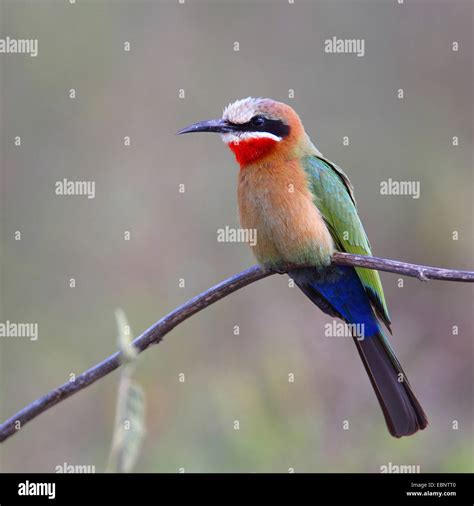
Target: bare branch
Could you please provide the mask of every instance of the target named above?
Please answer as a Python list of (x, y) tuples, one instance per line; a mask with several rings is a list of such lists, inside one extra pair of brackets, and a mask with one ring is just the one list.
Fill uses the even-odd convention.
[[(133, 345), (140, 353), (147, 349), (150, 345), (159, 343), (173, 328), (196, 313), (232, 293), (246, 286), (276, 273), (273, 269), (266, 269), (256, 265), (233, 276), (212, 287), (175, 309), (157, 322), (133, 341)], [(47, 410), (107, 375), (116, 369), (121, 365), (121, 352), (116, 352), (106, 359), (79, 375), (74, 381), (66, 382), (28, 405), (0, 425), (0, 442), (4, 441), (17, 432), (28, 422)], [(386, 259), (336, 252), (333, 256), (332, 264), (337, 265), (345, 265), (369, 268), (417, 278), (421, 280), (440, 280), (466, 282), (474, 282), (474, 272), (453, 270), (424, 266)], [(284, 271), (304, 267), (308, 266), (285, 266)]]
[(438, 280), (464, 282), (474, 282), (474, 272), (446, 269), (407, 263), (399, 261), (381, 258), (337, 252), (333, 254), (333, 264), (338, 265), (344, 265), (364, 267), (376, 270), (399, 274), (410, 277), (414, 277), (423, 281), (430, 280)]

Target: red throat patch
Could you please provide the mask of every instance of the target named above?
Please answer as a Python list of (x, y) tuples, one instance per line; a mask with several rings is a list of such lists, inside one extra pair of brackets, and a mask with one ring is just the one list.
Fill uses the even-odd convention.
[(275, 140), (265, 137), (259, 138), (252, 138), (236, 142), (227, 143), (228, 145), (235, 155), (237, 161), (240, 165), (242, 167), (257, 160), (268, 153), (277, 143)]

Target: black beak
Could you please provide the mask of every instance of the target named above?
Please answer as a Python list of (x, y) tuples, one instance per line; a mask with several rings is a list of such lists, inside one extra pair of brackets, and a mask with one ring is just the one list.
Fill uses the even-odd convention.
[(225, 120), (221, 119), (215, 119), (213, 120), (208, 120), (199, 122), (186, 127), (181, 130), (177, 132), (178, 135), (187, 133), (202, 132), (207, 132), (224, 133), (231, 132), (235, 129)]

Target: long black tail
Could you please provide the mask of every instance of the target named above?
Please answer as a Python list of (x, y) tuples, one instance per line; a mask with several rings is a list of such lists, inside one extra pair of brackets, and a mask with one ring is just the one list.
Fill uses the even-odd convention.
[(406, 376), (388, 341), (384, 334), (371, 306), (366, 293), (355, 270), (348, 267), (337, 267), (331, 276), (323, 275), (313, 268), (296, 270), (289, 273), (301, 290), (321, 309), (328, 314), (343, 319), (346, 323), (362, 325), (365, 333), (363, 337), (355, 336), (354, 340), (383, 412), (390, 433), (397, 438), (410, 435), (425, 428), (428, 424), (427, 418), (420, 404), (414, 394)]
[(429, 424), (423, 409), (418, 401), (398, 360), (391, 350), (387, 348), (382, 336), (376, 335), (363, 340), (354, 339), (359, 353), (380, 404), (389, 430), (392, 436), (396, 437), (409, 436), (424, 428)]

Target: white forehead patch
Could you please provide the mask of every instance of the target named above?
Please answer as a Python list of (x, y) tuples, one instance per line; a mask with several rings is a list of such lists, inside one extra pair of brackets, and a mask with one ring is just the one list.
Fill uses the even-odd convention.
[[(262, 108), (267, 100), (262, 98), (257, 98), (250, 97), (232, 102), (224, 109), (222, 118), (234, 124), (243, 124), (248, 122), (256, 115), (262, 113)], [(282, 137), (276, 135), (269, 132), (240, 132), (236, 131), (231, 133), (226, 133), (221, 135), (222, 140), (226, 143), (236, 143), (250, 139), (265, 138), (271, 139), (277, 142), (281, 141)]]
[(223, 114), (223, 119), (231, 122), (237, 124), (242, 124), (248, 122), (252, 117), (256, 115), (258, 110), (258, 106), (262, 101), (264, 99), (258, 98), (249, 97), (244, 99), (238, 100), (230, 104), (224, 109)]

